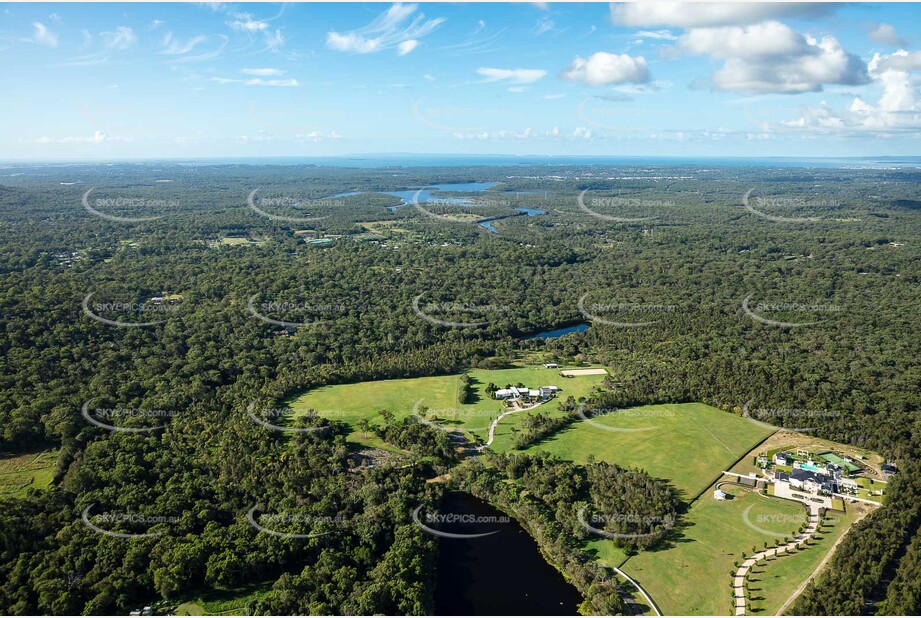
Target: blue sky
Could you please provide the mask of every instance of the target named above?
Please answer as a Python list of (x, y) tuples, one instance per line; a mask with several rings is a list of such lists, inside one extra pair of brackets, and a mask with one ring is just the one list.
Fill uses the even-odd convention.
[(917, 4), (557, 4), (531, 3), (509, 4), (272, 4), (193, 3), (187, 4), (0, 4), (0, 76), (6, 93), (0, 99), (0, 159), (97, 159), (185, 157), (323, 156), (360, 153), (420, 153), (681, 156), (824, 156), (917, 155), (921, 125), (921, 7)]

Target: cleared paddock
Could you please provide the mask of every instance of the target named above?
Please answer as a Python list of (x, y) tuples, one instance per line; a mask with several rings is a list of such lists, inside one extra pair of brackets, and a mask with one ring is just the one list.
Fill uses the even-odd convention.
[(560, 375), (564, 377), (573, 377), (591, 375), (607, 375), (607, 370), (603, 368), (592, 368), (588, 369), (569, 369), (560, 371)]

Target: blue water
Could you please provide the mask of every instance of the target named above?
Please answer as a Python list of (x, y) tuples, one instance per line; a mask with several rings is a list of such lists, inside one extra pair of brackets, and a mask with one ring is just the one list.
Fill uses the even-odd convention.
[(820, 473), (824, 472), (824, 470), (823, 470), (818, 467), (814, 465), (810, 465), (806, 463), (802, 463), (798, 465), (801, 468), (810, 471)]
[[(400, 198), (401, 202), (398, 206), (386, 207), (393, 213), (398, 208), (412, 203), (415, 196), (418, 192), (418, 202), (423, 203), (437, 201), (445, 203), (468, 206), (477, 206), (469, 198), (449, 197), (434, 194), (438, 192), (463, 192), (467, 193), (484, 191), (499, 184), (495, 182), (475, 182), (473, 183), (450, 183), (400, 191), (371, 191)], [(346, 197), (360, 195), (368, 192), (346, 192), (330, 196), (331, 198)]]
[(572, 333), (585, 332), (590, 326), (587, 322), (574, 325), (556, 329), (541, 331), (537, 333), (527, 336), (526, 339), (545, 338), (557, 338)]
[(528, 216), (536, 216), (546, 214), (546, 211), (541, 209), (521, 207), (515, 207), (514, 210), (525, 213)]

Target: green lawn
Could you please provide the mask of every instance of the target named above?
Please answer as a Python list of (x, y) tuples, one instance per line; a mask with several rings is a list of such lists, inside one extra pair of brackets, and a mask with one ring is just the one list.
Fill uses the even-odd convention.
[(50, 486), (55, 471), (58, 453), (54, 450), (48, 450), (16, 455), (0, 455), (0, 497), (24, 497), (28, 488), (42, 489)]
[(789, 501), (765, 497), (729, 486), (726, 491), (734, 496), (732, 500), (717, 502), (708, 492), (695, 502), (687, 514), (680, 518), (673, 537), (661, 549), (643, 552), (628, 559), (621, 568), (639, 582), (667, 615), (730, 615), (730, 585), (735, 560), (741, 562), (745, 555), (751, 554), (753, 546), (763, 550), (763, 542), (773, 544), (775, 540), (794, 533), (805, 518), (805, 509), (800, 505)]
[[(693, 403), (646, 406), (624, 410), (614, 414), (577, 422), (550, 439), (530, 448), (548, 451), (581, 464), (592, 454), (596, 459), (624, 466), (644, 469), (654, 477), (666, 479), (682, 492), (684, 499), (690, 499), (710, 485), (719, 474), (768, 435), (770, 431), (746, 419), (703, 404)], [(607, 428), (640, 430), (636, 431), (613, 431)]]
[(227, 615), (239, 616), (247, 614), (247, 607), (249, 603), (256, 601), (267, 594), (271, 589), (273, 582), (257, 582), (232, 589), (211, 591), (195, 599), (182, 603), (175, 608), (175, 616)]
[(785, 555), (756, 568), (753, 577), (759, 581), (752, 584), (749, 588), (752, 595), (752, 614), (765, 615), (774, 615), (793, 593), (813, 572), (836, 541), (851, 525), (855, 517), (852, 512), (844, 513), (834, 513), (828, 514), (829, 525), (823, 526), (822, 531), (813, 537), (814, 545), (789, 555)]
[[(417, 402), (429, 408), (429, 417), (446, 427), (458, 427), (485, 440), (490, 422), (503, 411), (503, 404), (486, 395), (485, 388), (491, 382), (500, 387), (522, 383), (532, 388), (554, 384), (564, 390), (556, 398), (536, 409), (556, 411), (558, 402), (571, 395), (577, 398), (586, 397), (601, 384), (604, 376), (586, 376), (575, 378), (561, 378), (557, 370), (538, 366), (496, 370), (474, 369), (467, 372), (473, 380), (474, 395), (472, 403), (463, 405), (458, 403), (459, 375), (373, 381), (322, 387), (291, 398), (284, 402), (299, 415), (312, 409), (322, 416), (354, 426), (360, 418), (368, 418), (372, 425), (380, 425), (382, 421), (379, 411), (384, 408), (400, 419), (411, 415)], [(523, 413), (517, 413), (501, 421), (496, 444), (499, 449), (499, 435), (510, 436), (512, 427), (518, 424)], [(382, 446), (372, 437), (353, 431), (350, 440), (376, 446)]]

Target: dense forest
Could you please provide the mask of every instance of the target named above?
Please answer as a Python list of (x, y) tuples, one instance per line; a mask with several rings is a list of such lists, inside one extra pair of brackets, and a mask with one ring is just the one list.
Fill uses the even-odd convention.
[[(410, 522), (412, 508), (440, 500), (439, 486), (424, 481), (458, 463), (446, 435), (419, 422), (394, 422), (377, 429), (379, 439), (412, 454), (414, 465), (360, 465), (340, 423), (306, 417), (299, 432), (277, 432), (253, 422), (246, 412), (255, 400), (270, 406), (308, 388), (363, 380), (445, 374), (502, 365), (532, 349), (562, 360), (602, 363), (612, 369), (604, 395), (586, 410), (650, 403), (700, 401), (786, 427), (812, 427), (815, 435), (875, 450), (899, 466), (886, 505), (849, 532), (824, 574), (797, 600), (793, 613), (822, 614), (921, 613), (921, 448), (918, 300), (921, 228), (916, 207), (921, 173), (911, 169), (812, 169), (769, 167), (563, 165), (451, 168), (123, 164), (113, 165), (6, 167), (0, 177), (0, 450), (4, 455), (58, 448), (53, 487), (0, 503), (0, 613), (105, 614), (248, 582), (266, 582), (272, 590), (249, 609), (262, 614), (423, 614), (431, 611), (435, 541)], [(559, 525), (580, 538), (573, 506), (587, 494), (598, 509), (654, 509), (653, 543), (675, 507), (666, 491), (634, 472), (542, 460), (499, 458), (481, 470), (468, 461), (459, 466), (465, 487), (514, 511), (558, 564), (578, 564), (574, 581), (594, 611), (619, 612), (624, 607), (612, 579), (551, 534)], [(540, 209), (545, 214), (499, 219), (495, 234), (474, 223), (432, 217), (384, 193), (447, 182), (498, 182), (479, 196), (482, 206), (429, 205), (446, 218), (464, 210), (484, 219), (515, 214), (513, 206)], [(148, 527), (119, 519), (109, 530), (149, 535), (128, 540), (94, 532), (80, 518), (89, 507), (94, 515), (127, 514), (165, 520)], [(312, 535), (307, 540), (260, 534), (246, 519), (253, 506), (262, 516), (285, 515), (283, 533)], [(753, 187), (766, 198), (755, 207), (807, 221), (779, 224), (744, 209), (741, 197)], [(589, 321), (589, 330), (557, 339), (527, 339), (541, 329)], [(87, 421), (80, 411), (88, 406), (100, 420), (107, 409), (138, 412), (105, 421), (137, 432), (108, 430)], [(537, 414), (528, 424), (527, 444), (555, 429)], [(530, 500), (496, 489), (499, 476), (533, 490)], [(247, 205), (247, 195), (258, 186), (261, 209), (306, 223), (264, 217)], [(751, 318), (744, 305), (762, 316), (803, 327), (775, 327)], [(558, 474), (578, 475), (578, 487), (554, 480)], [(99, 213), (140, 221), (110, 220), (86, 209), (84, 200)], [(471, 327), (446, 327), (437, 321), (473, 323)], [(654, 219), (623, 224), (610, 217)]]

